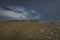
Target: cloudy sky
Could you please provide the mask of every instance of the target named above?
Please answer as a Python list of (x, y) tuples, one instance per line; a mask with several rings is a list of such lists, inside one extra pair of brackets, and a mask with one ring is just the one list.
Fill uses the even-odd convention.
[(58, 0), (0, 0), (0, 20), (37, 20), (50, 21), (51, 20), (56, 21), (60, 20), (60, 1)]

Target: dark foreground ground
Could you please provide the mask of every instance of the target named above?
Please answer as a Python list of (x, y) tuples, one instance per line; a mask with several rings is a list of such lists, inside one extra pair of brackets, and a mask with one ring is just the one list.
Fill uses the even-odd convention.
[(24, 21), (21, 21), (17, 22), (0, 22), (0, 40), (60, 40), (60, 22), (37, 22), (33, 21), (35, 22), (30, 21), (26, 21), (22, 22)]

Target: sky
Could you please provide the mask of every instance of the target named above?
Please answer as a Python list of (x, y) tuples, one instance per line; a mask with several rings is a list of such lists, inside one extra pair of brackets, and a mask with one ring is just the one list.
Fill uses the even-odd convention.
[(0, 20), (35, 20), (48, 21), (52, 21), (50, 20), (55, 21), (59, 21), (60, 19), (60, 0), (0, 0)]

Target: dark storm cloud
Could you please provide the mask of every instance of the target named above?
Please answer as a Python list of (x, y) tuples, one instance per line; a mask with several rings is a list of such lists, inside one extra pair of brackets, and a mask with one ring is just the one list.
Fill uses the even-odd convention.
[[(34, 0), (36, 1), (32, 0), (30, 1), (26, 1), (26, 5), (28, 5), (30, 7), (41, 13), (43, 15), (42, 20), (60, 20), (60, 0)], [(28, 3), (29, 4), (27, 4), (27, 3)]]
[(0, 3), (3, 5), (23, 5), (23, 2), (25, 1), (21, 0), (0, 0)]
[(27, 8), (23, 2), (25, 1), (22, 0), (4, 0), (6, 1), (1, 1), (2, 6), (1, 4), (0, 9), (0, 16), (5, 16), (0, 18), (1, 19), (5, 18), (4, 19), (5, 21), (5, 19), (9, 20), (9, 18), (12, 19), (13, 18), (15, 20), (33, 20), (40, 19), (41, 15), (42, 14), (40, 14), (34, 10), (32, 10), (29, 8)]
[[(13, 11), (16, 12), (14, 11), (18, 12), (21, 12), (17, 10), (17, 11), (15, 9), (15, 7), (14, 10), (12, 10), (13, 6), (12, 8), (10, 5), (17, 6), (21, 6), (29, 8), (27, 9), (32, 9), (38, 12), (43, 15), (40, 19), (41, 20), (60, 20), (60, 0), (4, 0), (0, 1), (0, 6), (4, 8), (5, 8), (5, 10)], [(8, 6), (8, 7), (7, 8), (7, 6)], [(36, 12), (36, 14), (37, 14), (37, 13)]]

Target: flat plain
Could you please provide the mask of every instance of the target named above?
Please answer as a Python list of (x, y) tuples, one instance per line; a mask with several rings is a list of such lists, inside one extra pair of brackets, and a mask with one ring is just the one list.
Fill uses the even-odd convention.
[(44, 22), (30, 21), (9, 21), (7, 22), (0, 22), (0, 40), (60, 40), (60, 22)]

